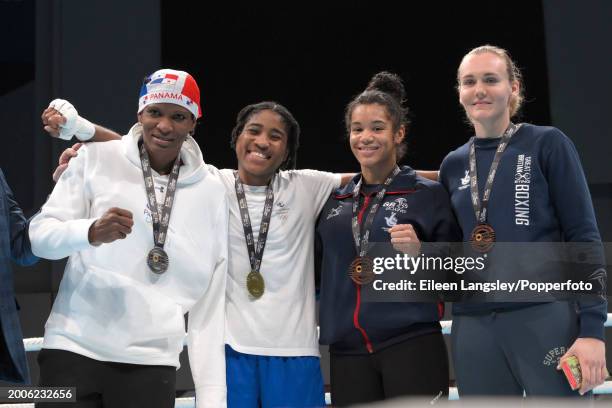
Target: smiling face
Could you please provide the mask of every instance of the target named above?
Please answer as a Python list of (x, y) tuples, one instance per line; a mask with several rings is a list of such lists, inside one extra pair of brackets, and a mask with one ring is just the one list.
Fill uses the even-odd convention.
[(508, 74), (508, 68), (505, 61), (499, 56), (489, 52), (477, 54), (471, 54), (465, 57), (459, 68), (459, 99), (466, 112), (467, 116), (474, 125), (477, 135), (490, 133), (499, 136), (510, 122), (510, 104), (511, 98), (516, 98), (519, 92), (519, 81), (510, 82)]
[(143, 141), (151, 162), (152, 167), (157, 171), (165, 172), (169, 164), (173, 163), (179, 153), (183, 142), (187, 136), (195, 127), (195, 120), (190, 112), (185, 108), (178, 105), (167, 103), (147, 105), (138, 115), (138, 119), (143, 128)]
[[(360, 104), (355, 107), (352, 113), (350, 124), (350, 148), (362, 167), (362, 173), (372, 173), (376, 176), (386, 177), (396, 163), (396, 152), (397, 148), (404, 138), (404, 127), (402, 126), (397, 131), (393, 131), (393, 125), (384, 106), (377, 104)], [(380, 178), (374, 176), (374, 180), (367, 180), (373, 182)]]
[(238, 168), (241, 181), (248, 185), (266, 185), (287, 157), (288, 153), (287, 145), (288, 141), (287, 129), (280, 115), (270, 110), (266, 109), (253, 114), (248, 120), (236, 141), (235, 149), (238, 162)]

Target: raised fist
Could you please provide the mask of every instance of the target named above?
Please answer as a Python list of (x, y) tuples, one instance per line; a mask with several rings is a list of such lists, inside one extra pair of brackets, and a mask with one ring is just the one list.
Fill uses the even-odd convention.
[(97, 246), (101, 245), (103, 243), (110, 243), (119, 239), (125, 239), (127, 235), (131, 233), (133, 224), (133, 217), (130, 211), (115, 207), (108, 210), (97, 220), (90, 226), (88, 235), (89, 241), (92, 245)]
[(51, 136), (60, 138), (66, 140), (70, 140), (75, 135), (80, 141), (86, 141), (92, 138), (95, 133), (95, 128), (93, 124), (87, 120), (79, 116), (77, 110), (69, 101), (61, 99), (55, 99), (50, 104), (48, 108), (44, 110), (41, 118), (45, 129)]
[(397, 250), (412, 256), (417, 256), (420, 252), (421, 244), (413, 227), (411, 224), (397, 224), (389, 229), (392, 246)]

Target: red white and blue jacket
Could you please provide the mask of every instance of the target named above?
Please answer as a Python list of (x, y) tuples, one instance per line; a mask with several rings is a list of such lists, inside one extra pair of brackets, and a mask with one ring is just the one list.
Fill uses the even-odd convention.
[[(335, 191), (324, 206), (318, 221), (316, 234), (317, 246), (317, 259), (320, 284), (320, 343), (330, 345), (330, 352), (349, 354), (367, 354), (416, 336), (440, 331), (439, 320), (443, 313), (443, 303), (389, 302), (362, 302), (362, 287), (352, 281), (347, 272), (351, 263), (357, 256), (351, 228), (353, 198), (352, 191), (362, 175), (358, 174), (349, 184)], [(388, 188), (370, 229), (370, 242), (390, 242), (389, 228), (396, 224), (412, 224), (421, 242), (453, 242), (461, 240), (461, 233), (452, 211), (448, 194), (442, 185), (418, 176), (412, 168), (403, 166)], [(365, 222), (371, 203), (380, 187), (364, 185), (362, 189), (358, 217), (359, 223)]]

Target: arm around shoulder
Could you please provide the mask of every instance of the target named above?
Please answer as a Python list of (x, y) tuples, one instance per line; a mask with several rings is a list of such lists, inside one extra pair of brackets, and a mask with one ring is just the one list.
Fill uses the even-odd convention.
[(340, 174), (314, 170), (298, 170), (293, 173), (299, 175), (298, 181), (300, 182), (303, 193), (305, 193), (315, 212), (314, 213), (315, 219), (319, 213), (332, 192), (343, 184), (345, 179), (350, 175), (346, 174)]
[(114, 131), (103, 127), (94, 123), (95, 131), (93, 138), (89, 141), (98, 142), (103, 142), (121, 139), (121, 135)]
[(462, 239), (462, 233), (453, 211), (449, 195), (445, 187), (440, 182), (433, 182), (430, 188), (432, 193), (432, 222), (433, 226), (432, 233), (432, 241), (443, 242), (460, 242)]
[(439, 170), (416, 170), (417, 174), (422, 177), (426, 178), (433, 181), (438, 181), (439, 179)]

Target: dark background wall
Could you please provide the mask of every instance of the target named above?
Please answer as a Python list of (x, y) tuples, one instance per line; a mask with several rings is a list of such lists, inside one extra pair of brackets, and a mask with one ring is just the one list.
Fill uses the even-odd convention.
[[(135, 120), (138, 92), (142, 76), (162, 66), (187, 70), (195, 76), (201, 88), (204, 115), (196, 133), (207, 161), (221, 167), (236, 166), (228, 139), (237, 111), (247, 104), (271, 98), (289, 107), (303, 128), (298, 167), (336, 171), (356, 171), (358, 167), (346, 144), (342, 110), (351, 97), (360, 92), (374, 73), (384, 69), (399, 73), (405, 81), (412, 118), (409, 155), (404, 161), (417, 168), (437, 168), (446, 153), (465, 142), (470, 135), (454, 90), (457, 65), (465, 52), (486, 42), (508, 48), (524, 72), (527, 99), (521, 119), (527, 122), (556, 125), (575, 141), (585, 166), (604, 239), (610, 241), (612, 234), (612, 160), (612, 135), (607, 120), (612, 107), (610, 100), (612, 57), (608, 50), (611, 33), (612, 2), (592, 0), (580, 2), (561, 0), (498, 2), (433, 2), (427, 5), (387, 1), (339, 1), (320, 7), (305, 3), (273, 7), (259, 2), (217, 4), (162, 0), (104, 1), (50, 0), (0, 0), (0, 37), (3, 45), (0, 55), (0, 112), (4, 125), (0, 164), (26, 213), (35, 212), (52, 188), (51, 173), (60, 151), (70, 144), (47, 138), (40, 124), (40, 113), (52, 98), (61, 97), (72, 101), (82, 115), (124, 133)], [(40, 336), (63, 269), (63, 263), (40, 262), (35, 268), (15, 269), (25, 337)], [(189, 388), (189, 373), (181, 368), (179, 386)]]

